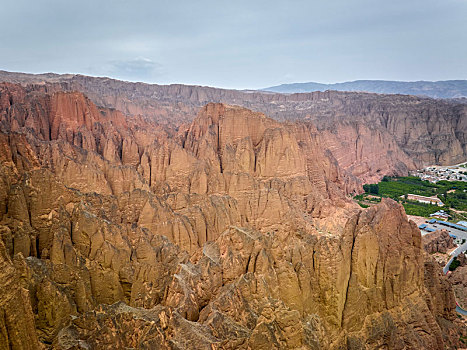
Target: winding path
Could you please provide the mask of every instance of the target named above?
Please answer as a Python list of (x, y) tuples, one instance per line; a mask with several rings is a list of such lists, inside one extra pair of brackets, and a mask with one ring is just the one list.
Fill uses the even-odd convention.
[[(465, 243), (461, 245), (452, 252), (450, 253), (451, 257), (445, 266), (444, 265), (443, 272), (445, 274), (447, 274), (449, 270), (449, 267), (453, 261), (455, 257), (456, 257), (463, 252), (467, 251), (467, 240)], [(456, 301), (456, 311), (461, 314), (463, 315), (467, 315), (467, 310), (464, 309), (459, 306)]]

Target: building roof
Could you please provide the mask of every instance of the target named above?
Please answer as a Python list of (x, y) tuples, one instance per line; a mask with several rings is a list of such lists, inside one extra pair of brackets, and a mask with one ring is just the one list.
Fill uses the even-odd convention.
[(450, 217), (449, 216), (447, 213), (441, 212), (436, 212), (432, 214), (430, 214), (430, 217), (436, 216), (446, 218)]
[(466, 231), (467, 233), (467, 227), (452, 223), (451, 223), (447, 221), (442, 221), (434, 219), (432, 219), (428, 222), (431, 224), (436, 223), (443, 225), (463, 231)]
[(444, 204), (439, 198), (435, 196), (431, 196), (431, 197), (413, 194), (407, 194), (408, 199), (420, 201), (424, 201), (433, 202), (438, 204), (438, 206), (444, 206)]
[(407, 196), (412, 196), (410, 197), (417, 198), (427, 200), (439, 202), (441, 202), (441, 201), (438, 197), (434, 196), (429, 197), (427, 196), (420, 195), (414, 194), (407, 194)]

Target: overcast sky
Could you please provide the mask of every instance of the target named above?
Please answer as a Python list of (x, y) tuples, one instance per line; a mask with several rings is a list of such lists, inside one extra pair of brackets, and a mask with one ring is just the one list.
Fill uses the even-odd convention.
[(232, 88), (260, 88), (282, 83), (311, 81), (329, 83), (362, 79), (411, 80), (434, 80), (467, 79), (467, 0), (322, 0), (318, 1), (206, 0), (176, 1), (144, 0), (0, 0), (2, 30), (0, 30), (0, 69), (12, 71), (34, 72), (78, 73), (163, 84), (180, 83)]

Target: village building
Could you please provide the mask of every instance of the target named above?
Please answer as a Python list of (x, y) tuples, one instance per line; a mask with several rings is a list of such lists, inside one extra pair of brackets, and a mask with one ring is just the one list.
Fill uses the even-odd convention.
[(430, 217), (432, 217), (447, 220), (449, 219), (450, 215), (448, 214), (443, 210), (440, 210), (432, 214), (430, 214)]
[(440, 199), (435, 196), (430, 197), (412, 194), (408, 194), (407, 197), (407, 199), (417, 201), (421, 203), (436, 205), (442, 207), (440, 206), (444, 206), (444, 204)]

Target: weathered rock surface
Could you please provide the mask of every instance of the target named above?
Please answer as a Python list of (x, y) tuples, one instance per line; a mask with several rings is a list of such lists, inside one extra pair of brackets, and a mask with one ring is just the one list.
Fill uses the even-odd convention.
[(447, 230), (442, 229), (425, 235), (421, 238), (424, 246), (425, 251), (431, 254), (436, 253), (447, 253), (448, 250), (454, 248), (455, 246), (453, 238), (449, 234)]
[[(21, 254), (17, 255), (13, 263), (1, 239), (0, 242), (0, 334), (0, 349), (40, 349), (34, 321), (34, 316), (31, 306), (31, 302), (27, 288), (27, 281), (25, 280), (24, 271), (26, 268), (24, 260)], [(2, 227), (3, 231), (7, 228)]]
[(210, 102), (218, 102), (239, 105), (264, 113), (277, 120), (303, 120), (317, 128), (327, 142), (321, 142), (321, 146), (333, 154), (341, 166), (366, 181), (376, 181), (384, 175), (406, 174), (408, 170), (430, 164), (453, 164), (467, 160), (467, 105), (453, 101), (437, 100), (411, 96), (329, 91), (297, 94), (283, 94), (260, 92), (228, 90), (207, 87), (178, 85), (166, 86), (124, 82), (107, 78), (98, 78), (79, 75), (36, 75), (0, 72), (0, 80), (25, 84), (38, 84), (53, 83), (45, 89), (77, 90), (87, 94), (97, 105), (115, 108), (129, 115), (146, 115), (163, 123), (176, 124), (190, 122), (195, 118), (198, 108)]
[(459, 266), (463, 266), (467, 265), (467, 258), (465, 254), (459, 254), (456, 258), (459, 262)]
[(462, 308), (467, 309), (467, 266), (464, 265), (457, 268), (456, 270), (449, 274), (448, 278), (452, 286), (457, 301)]
[[(111, 342), (133, 347), (149, 348), (156, 342), (162, 349), (171, 347), (203, 349), (215, 348), (230, 349), (296, 348), (311, 349), (346, 348), (437, 349), (455, 347), (457, 343), (456, 316), (451, 312), (455, 306), (449, 284), (430, 263), (425, 267), (418, 229), (404, 217), (402, 207), (393, 202), (387, 201), (377, 207), (358, 214), (350, 220), (342, 236), (320, 237), (282, 232), (264, 234), (233, 226), (213, 242), (208, 242), (188, 261), (180, 264), (167, 288), (166, 297), (162, 304), (151, 310), (133, 309), (120, 304), (107, 309), (85, 314), (63, 330), (57, 339), (56, 348), (65, 348), (80, 341), (96, 348), (103, 348)], [(132, 334), (132, 338), (122, 337), (126, 332)]]
[(390, 200), (364, 211), (345, 196), (358, 188), (357, 178), (341, 166), (332, 153), (322, 148), (323, 137), (308, 123), (282, 123), (243, 108), (219, 104), (206, 104), (191, 124), (174, 128), (163, 126), (144, 116), (129, 117), (117, 111), (97, 107), (81, 93), (0, 84), (0, 262), (1, 268), (0, 338), (7, 349), (45, 348), (64, 349), (146, 348), (211, 349), (262, 348), (291, 349), (456, 348), (461, 330), (454, 313), (455, 303), (451, 286), (423, 254), (420, 232), (408, 219), (401, 206)]

